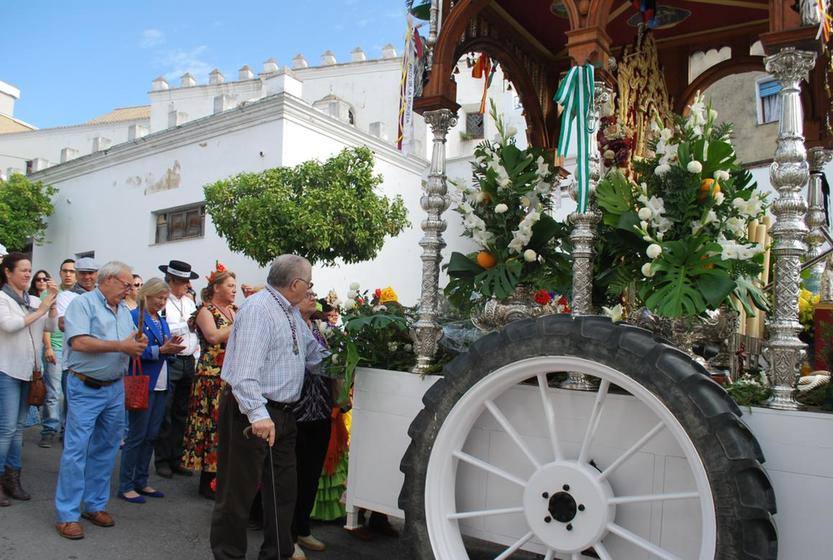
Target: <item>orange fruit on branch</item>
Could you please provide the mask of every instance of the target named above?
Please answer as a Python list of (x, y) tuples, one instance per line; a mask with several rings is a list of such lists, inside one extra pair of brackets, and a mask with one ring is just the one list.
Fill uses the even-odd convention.
[(493, 254), (489, 252), (484, 250), (479, 252), (476, 257), (476, 261), (478, 265), (487, 270), (492, 268), (497, 265), (497, 260)]
[(698, 201), (701, 202), (705, 201), (709, 196), (715, 197), (721, 190), (720, 186), (714, 179), (710, 178), (702, 179), (698, 196)]

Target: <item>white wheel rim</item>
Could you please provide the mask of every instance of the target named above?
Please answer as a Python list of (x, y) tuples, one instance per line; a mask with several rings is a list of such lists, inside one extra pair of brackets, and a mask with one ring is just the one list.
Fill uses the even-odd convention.
[[(630, 377), (617, 370), (594, 361), (568, 356), (544, 356), (514, 362), (491, 373), (468, 390), (455, 404), (437, 433), (428, 462), (425, 486), (425, 507), (427, 529), (435, 559), (468, 559), (458, 521), (470, 517), (523, 514), (529, 530), (495, 558), (501, 560), (507, 558), (534, 538), (544, 543), (547, 560), (560, 556), (579, 560), (582, 549), (594, 548), (602, 560), (612, 558), (604, 544), (605, 538), (621, 538), (638, 548), (645, 558), (655, 557), (675, 560), (679, 557), (616, 523), (616, 504), (682, 500), (699, 501), (701, 532), (699, 554), (691, 559), (713, 560), (716, 552), (716, 522), (714, 502), (705, 468), (695, 446), (673, 414), (657, 397)], [(695, 487), (686, 492), (636, 496), (622, 492), (618, 496), (606, 478), (663, 429), (671, 434), (685, 456)], [(601, 418), (610, 384), (615, 384), (628, 392), (657, 416), (660, 422), (601, 472), (588, 462), (593, 439)], [(562, 452), (552, 404), (552, 393), (563, 389), (546, 388), (542, 392), (540, 384), (548, 372), (567, 371), (587, 374), (602, 380), (578, 457), (565, 457)], [(494, 403), (498, 397), (522, 381), (537, 376), (554, 461), (542, 463), (524, 444), (513, 427)], [(533, 466), (533, 475), (525, 480), (502, 470), (462, 451), (473, 426), (484, 411), (494, 417)], [(462, 461), (509, 481), (522, 488), (522, 495), (517, 506), (480, 511), (458, 512), (456, 506), (457, 466)], [(566, 518), (573, 514), (571, 531), (566, 531), (567, 522), (552, 520), (544, 522), (544, 516), (552, 517), (543, 494), (546, 488), (564, 493), (554, 486), (556, 478), (562, 484), (571, 483), (569, 494), (576, 503), (587, 501), (586, 509), (578, 513), (566, 496), (560, 496), (553, 511)]]

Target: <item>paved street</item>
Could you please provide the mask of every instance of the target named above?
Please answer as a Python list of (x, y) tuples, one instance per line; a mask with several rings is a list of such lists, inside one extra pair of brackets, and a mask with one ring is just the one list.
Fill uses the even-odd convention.
[[(52, 449), (42, 449), (37, 446), (39, 426), (26, 430), (25, 437), (22, 481), (25, 488), (34, 497), (28, 502), (14, 501), (12, 507), (0, 508), (0, 560), (207, 560), (211, 558), (208, 538), (209, 520), (213, 503), (197, 495), (197, 478), (176, 477), (170, 481), (152, 474), (150, 484), (166, 493), (166, 498), (159, 500), (148, 499), (146, 504), (130, 504), (116, 498), (116, 475), (112, 482), (112, 499), (108, 508), (117, 523), (114, 528), (99, 528), (83, 520), (86, 538), (79, 541), (69, 541), (58, 536), (54, 527), (54, 493), (61, 450), (59, 442)], [(309, 560), (395, 560), (407, 558), (396, 538), (379, 536), (372, 542), (359, 541), (342, 529), (341, 523), (314, 525), (313, 533), (328, 545), (328, 550), (318, 553), (308, 553)], [(483, 560), (494, 558), (500, 550), (473, 540), (469, 545), (470, 560)], [(261, 540), (261, 532), (250, 531), (249, 558), (256, 558)], [(527, 560), (541, 556), (519, 553), (512, 558)], [(400, 529), (400, 521), (391, 521)]]
[[(138, 505), (115, 499), (116, 486), (114, 477), (112, 486), (113, 497), (108, 508), (117, 522), (114, 528), (100, 528), (84, 521), (85, 539), (78, 541), (69, 541), (58, 536), (54, 528), (54, 509), (53, 500), (61, 447), (58, 443), (51, 450), (37, 447), (39, 428), (30, 428), (25, 435), (23, 479), (24, 487), (34, 496), (30, 502), (14, 502), (10, 508), (0, 508), (0, 560), (208, 560), (210, 556), (208, 536), (208, 525), (213, 502), (197, 496), (197, 479), (176, 477), (171, 481), (152, 475), (150, 483), (167, 494), (166, 498)], [(381, 536), (371, 543), (362, 542), (345, 532), (339, 524), (321, 524), (314, 527), (314, 534), (327, 543), (328, 550), (321, 553), (308, 553), (309, 559), (360, 560), (385, 560), (405, 558), (400, 552), (398, 539)], [(255, 558), (261, 539), (261, 532), (250, 532), (250, 558)]]

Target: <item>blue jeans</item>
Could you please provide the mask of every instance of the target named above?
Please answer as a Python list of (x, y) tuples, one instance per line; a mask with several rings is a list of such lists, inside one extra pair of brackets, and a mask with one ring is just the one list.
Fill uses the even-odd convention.
[(55, 500), (58, 522), (79, 522), (82, 505), (86, 512), (105, 511), (109, 497), (111, 476), (123, 432), (124, 416), (124, 388), (121, 379), (106, 387), (96, 388), (87, 387), (75, 374), (67, 376), (67, 400), (68, 406), (64, 440), (64, 448), (60, 464)]
[(28, 399), (29, 383), (12, 377), (0, 371), (0, 467), (6, 467), (17, 470), (21, 468), (22, 438), (23, 431), (29, 411)]
[(139, 491), (147, 486), (149, 467), (155, 445), (165, 413), (167, 392), (150, 390), (148, 409), (143, 411), (128, 411), (129, 426), (125, 444), (122, 451), (119, 487), (119, 492), (124, 493), (132, 490)]
[(63, 404), (64, 398), (62, 384), (62, 371), (61, 367), (62, 353), (61, 349), (54, 350), (57, 362), (54, 364), (50, 363), (44, 359), (44, 380), (46, 387), (46, 396), (42, 412), (42, 426), (41, 435), (54, 434), (60, 430), (63, 424)]

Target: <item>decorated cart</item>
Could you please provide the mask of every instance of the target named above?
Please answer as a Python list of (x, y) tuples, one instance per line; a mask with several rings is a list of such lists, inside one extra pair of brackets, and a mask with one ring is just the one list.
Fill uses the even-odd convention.
[[(800, 337), (799, 296), (802, 271), (817, 290), (831, 279), (821, 265), (825, 240), (820, 168), (830, 159), (827, 2), (782, 0), (633, 2), (553, 0), (436, 0), (422, 4), (430, 20), (425, 53), (425, 79), (414, 103), (434, 132), (433, 154), (423, 204), (422, 293), (413, 335), (416, 364), (413, 372), (360, 369), (356, 374), (347, 502), (349, 527), (355, 526), (358, 507), (405, 517), (405, 547), (414, 558), (447, 560), (516, 557), (630, 559), (809, 559), (830, 557), (828, 525), (833, 506), (833, 415), (803, 408), (793, 397), (807, 345)], [(454, 74), (458, 59), (476, 52), (482, 68), (499, 63), (523, 103), (529, 149), (519, 150), (496, 114), (499, 136), (477, 148), (473, 185), (462, 185), (457, 209), (481, 251), (445, 260), (451, 281), (445, 295), (459, 304), (483, 298), (471, 318), (486, 334), (437, 373), (431, 373), (443, 331), (438, 319), (445, 210), (449, 205), (444, 149), (446, 135), (457, 119)], [(748, 172), (735, 160), (731, 135), (697, 94), (727, 75), (765, 68), (780, 84), (780, 126), (770, 174), (777, 195), (771, 202), (772, 222)], [(760, 406), (741, 408), (710, 375), (721, 366), (738, 382), (758, 341), (754, 366), (763, 365), (768, 399)], [(547, 202), (559, 196), (563, 171), (553, 164), (575, 148), (576, 167), (570, 187), (577, 204), (563, 236)], [(732, 54), (690, 80), (687, 72), (690, 54), (728, 46)], [(570, 314), (558, 307), (559, 259), (566, 259)], [(758, 40), (766, 54), (750, 54)], [(597, 316), (604, 302), (608, 317)]]

